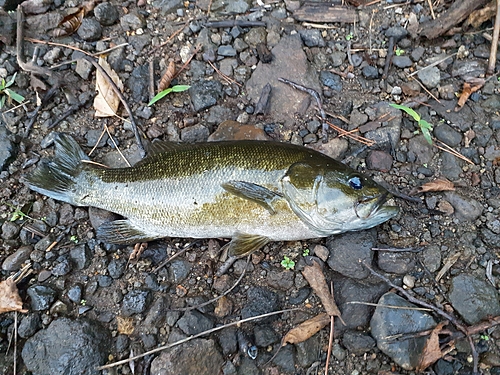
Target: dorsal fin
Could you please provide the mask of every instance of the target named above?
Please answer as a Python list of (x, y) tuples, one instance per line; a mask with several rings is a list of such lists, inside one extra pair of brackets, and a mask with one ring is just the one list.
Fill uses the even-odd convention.
[(147, 147), (147, 150), (148, 156), (153, 155), (160, 153), (167, 152), (171, 152), (177, 150), (185, 145), (183, 144), (167, 141), (154, 140), (154, 141), (150, 143)]

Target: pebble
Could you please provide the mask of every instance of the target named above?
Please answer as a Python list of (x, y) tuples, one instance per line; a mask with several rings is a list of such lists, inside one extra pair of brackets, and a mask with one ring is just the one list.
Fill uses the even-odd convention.
[(80, 285), (74, 285), (68, 290), (67, 294), (68, 298), (74, 303), (78, 304), (81, 302), (82, 296), (82, 289)]
[(378, 170), (383, 172), (387, 172), (392, 168), (393, 159), (391, 155), (387, 152), (378, 150), (374, 150), (369, 153), (366, 159), (367, 168), (373, 170)]
[(102, 30), (101, 26), (98, 21), (94, 18), (84, 18), (80, 26), (77, 31), (78, 36), (82, 39), (89, 42), (93, 42), (99, 40), (102, 35)]
[(148, 90), (149, 74), (148, 65), (146, 64), (144, 65), (140, 65), (135, 67), (132, 72), (129, 78), (126, 82), (127, 87), (130, 89), (133, 100), (138, 103), (148, 103), (149, 94)]
[(395, 27), (391, 27), (386, 30), (385, 35), (387, 38), (392, 37), (397, 41), (407, 36), (408, 32), (404, 27), (400, 26), (393, 26)]
[[(386, 338), (394, 335), (418, 333), (435, 327), (436, 323), (429, 313), (418, 310), (393, 309), (377, 306), (371, 319), (370, 326), (372, 336), (375, 338), (379, 349), (405, 370), (411, 370), (415, 368), (419, 362), (420, 355), (428, 338), (424, 337), (415, 336), (399, 340), (387, 340)], [(390, 292), (383, 295), (378, 302), (379, 305), (387, 305), (416, 308), (416, 306), (394, 293)]]
[(192, 267), (191, 263), (183, 260), (173, 260), (170, 264), (168, 271), (169, 278), (168, 278), (171, 283), (176, 284), (180, 284), (186, 279), (190, 272)]
[(363, 76), (367, 79), (376, 79), (379, 77), (379, 73), (377, 68), (373, 66), (369, 65), (366, 66), (362, 68), (362, 72)]
[(197, 310), (191, 310), (185, 312), (183, 316), (178, 320), (177, 325), (186, 335), (195, 335), (199, 333), (210, 329), (214, 327), (214, 323), (212, 319)]
[(151, 301), (151, 296), (149, 291), (145, 290), (140, 290), (136, 289), (130, 291), (124, 296), (121, 309), (124, 316), (131, 316), (135, 314), (139, 314), (144, 312), (147, 308)]
[(108, 265), (107, 269), (108, 271), (109, 276), (114, 279), (118, 279), (123, 275), (126, 268), (127, 262), (124, 258), (112, 258)]
[(53, 267), (51, 271), (54, 276), (63, 276), (71, 272), (72, 268), (71, 264), (68, 258), (65, 257)]
[(114, 24), (118, 20), (119, 16), (118, 10), (116, 6), (108, 2), (104, 2), (99, 4), (95, 7), (93, 11), (95, 17), (100, 24), (104, 26), (110, 26)]
[(8, 170), (7, 169), (8, 166), (13, 159), (16, 153), (16, 149), (15, 144), (12, 139), (11, 133), (3, 124), (0, 128), (0, 171)]
[(77, 270), (81, 270), (87, 268), (91, 262), (92, 256), (88, 247), (86, 244), (77, 245), (70, 250), (69, 256), (74, 266)]
[(320, 74), (320, 80), (323, 85), (335, 91), (340, 92), (342, 91), (342, 86), (343, 88), (342, 82), (340, 76), (339, 76), (328, 71), (321, 71)]
[(342, 65), (347, 57), (346, 53), (341, 51), (335, 51), (330, 54), (330, 58), (332, 62), (332, 66), (334, 67), (338, 67)]
[(307, 47), (323, 47), (325, 46), (325, 42), (321, 34), (321, 31), (317, 29), (307, 29), (305, 30), (300, 30), (299, 33), (304, 43)]
[(284, 371), (288, 373), (293, 373), (295, 370), (295, 362), (293, 348), (291, 345), (288, 345), (280, 348), (282, 349), (277, 353), (272, 362), (278, 366)]
[(28, 338), (34, 335), (42, 326), (40, 315), (37, 313), (29, 313), (22, 318), (19, 325), (18, 330), (18, 335), (22, 338)]
[(401, 252), (379, 251), (378, 254), (378, 265), (380, 269), (386, 272), (396, 274), (404, 274), (412, 270), (415, 266), (415, 260), (411, 253)]
[(223, 355), (226, 356), (234, 353), (238, 350), (237, 333), (237, 328), (233, 327), (228, 327), (218, 333), (218, 340), (222, 350)]
[(87, 80), (89, 79), (90, 75), (94, 68), (94, 67), (91, 62), (88, 61), (82, 58), (79, 58), (76, 64), (75, 71), (82, 79)]
[(433, 132), (436, 138), (450, 146), (454, 147), (459, 145), (462, 139), (462, 135), (457, 131), (450, 126), (446, 124), (439, 124), (434, 128)]
[(298, 363), (301, 367), (306, 368), (310, 367), (317, 359), (317, 353), (321, 350), (320, 339), (319, 335), (315, 335), (305, 341), (295, 344), (296, 354), (296, 358)]
[(349, 330), (343, 334), (342, 342), (346, 348), (351, 353), (358, 355), (362, 355), (368, 352), (373, 349), (376, 345), (375, 340), (368, 334), (363, 332), (351, 331)]
[(435, 88), (439, 85), (441, 78), (441, 74), (439, 68), (438, 68), (434, 66), (429, 68), (419, 70), (417, 74), (418, 77), (422, 84), (429, 89)]
[(284, 290), (284, 291), (292, 289), (294, 285), (294, 273), (290, 271), (281, 271), (271, 270), (267, 275), (266, 282), (271, 288), (279, 290)]
[(498, 299), (498, 295), (496, 289), (488, 282), (467, 274), (462, 274), (452, 278), (449, 295), (449, 300), (453, 307), (462, 317), (467, 323), (473, 325), (491, 316), (496, 316), (500, 314), (500, 303)]
[(411, 53), (411, 57), (413, 61), (418, 62), (422, 57), (425, 51), (425, 48), (421, 46), (417, 46), (419, 47), (414, 48), (412, 52)]
[(93, 321), (85, 319), (71, 320), (67, 318), (60, 318), (55, 320), (45, 329), (39, 331), (27, 340), (22, 350), (22, 358), (28, 370), (35, 374), (55, 374), (78, 375), (84, 374), (93, 375), (98, 373), (96, 368), (108, 361), (108, 353), (112, 347), (111, 338), (107, 330)]
[(397, 67), (402, 69), (405, 68), (411, 67), (413, 64), (412, 60), (408, 56), (404, 55), (405, 56), (394, 56), (392, 60), (392, 64)]
[(13, 239), (17, 237), (20, 231), (21, 227), (15, 223), (11, 221), (5, 221), (2, 225), (1, 229), (2, 231), (1, 235), (3, 239), (8, 240), (9, 240)]
[(194, 83), (188, 91), (195, 110), (197, 113), (212, 106), (216, 104), (218, 100), (222, 97), (222, 84), (218, 81), (211, 81), (201, 80)]
[(221, 45), (218, 49), (217, 51), (218, 55), (226, 57), (232, 57), (236, 56), (237, 52), (231, 45)]
[(455, 192), (446, 192), (445, 195), (446, 200), (452, 205), (455, 210), (455, 215), (459, 218), (465, 221), (473, 222), (481, 215), (483, 211), (483, 207), (480, 202), (470, 197), (465, 197)]
[(475, 77), (484, 76), (486, 69), (486, 63), (482, 60), (476, 60), (470, 59), (458, 60), (458, 59), (453, 62), (451, 73), (452, 77), (460, 77), (464, 78), (469, 77)]
[(328, 238), (326, 245), (330, 252), (330, 256), (328, 259), (328, 264), (331, 269), (345, 276), (357, 279), (364, 279), (369, 275), (369, 271), (362, 265), (362, 262), (368, 262), (370, 265), (373, 258), (373, 253), (371, 249), (375, 245), (376, 237), (376, 232), (372, 230), (367, 230), (356, 233), (346, 233)]
[[(247, 292), (247, 300), (246, 304), (241, 311), (241, 315), (243, 319), (249, 318), (255, 316), (265, 314), (274, 311), (278, 308), (279, 304), (278, 295), (274, 292), (266, 288), (262, 287), (250, 287)], [(273, 319), (271, 317), (264, 320)]]
[(30, 259), (30, 255), (33, 250), (33, 247), (28, 245), (29, 246), (22, 246), (17, 249), (14, 253), (10, 255), (3, 261), (2, 266), (3, 271), (17, 271), (22, 267), (23, 263)]
[(56, 291), (49, 287), (42, 285), (32, 285), (27, 290), (27, 294), (31, 300), (31, 309), (34, 311), (40, 311), (47, 310), (54, 301), (56, 297)]
[(147, 27), (146, 26), (146, 21), (144, 17), (140, 14), (134, 11), (127, 14), (124, 14), (120, 19), (120, 23), (124, 31), (135, 31), (141, 28)]

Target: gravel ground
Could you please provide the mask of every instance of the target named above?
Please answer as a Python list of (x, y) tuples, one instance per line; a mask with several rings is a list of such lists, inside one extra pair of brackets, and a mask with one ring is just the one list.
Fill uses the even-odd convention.
[[(336, 319), (329, 374), (413, 374), (427, 339), (410, 334), (431, 329), (446, 318), (429, 311), (375, 307), (375, 303), (409, 307), (415, 306), (359, 263), (360, 258), (415, 297), (453, 315), (461, 325), (473, 326), (500, 315), (499, 288), (500, 222), (500, 83), (494, 75), (457, 111), (457, 96), (470, 78), (485, 78), (490, 45), (483, 35), (492, 22), (431, 41), (419, 37), (419, 26), (432, 17), (427, 2), (396, 4), (388, 0), (357, 9), (357, 23), (303, 23), (292, 16), (302, 5), (297, 1), (213, 1), (154, 0), (143, 4), (113, 1), (100, 3), (86, 15), (77, 33), (56, 39), (60, 46), (26, 42), (26, 60), (30, 60), (35, 44), (39, 49), (36, 65), (54, 69), (62, 86), (39, 113), (27, 136), (28, 115), (45, 89), (17, 66), (12, 14), (1, 14), (0, 76), (7, 80), (17, 73), (13, 90), (31, 101), (23, 108), (7, 102), (0, 118), (0, 259), (2, 280), (29, 263), (33, 273), (17, 284), (28, 313), (18, 314), (17, 373), (48, 374), (97, 374), (96, 366), (124, 359), (230, 322), (281, 309), (300, 308), (263, 320), (229, 328), (100, 372), (112, 374), (324, 374), (330, 328), (326, 328), (302, 343), (286, 345), (275, 355), (287, 330), (324, 311), (321, 302), (301, 273), (310, 256), (320, 260), (329, 285), (333, 281), (335, 298), (345, 324)], [(118, 118), (96, 118), (93, 104), (96, 71), (77, 49), (96, 54), (123, 43), (129, 44), (107, 53), (107, 60), (124, 84), (124, 94), (140, 127), (149, 138), (185, 142), (255, 139), (289, 142), (314, 148), (368, 174), (397, 193), (394, 201), (401, 209), (399, 216), (374, 229), (317, 240), (269, 244), (252, 255), (250, 263), (239, 259), (223, 277), (214, 276), (221, 264), (216, 253), (227, 240), (167, 239), (150, 243), (138, 259), (128, 260), (134, 248), (105, 244), (95, 240), (95, 228), (115, 215), (95, 209), (77, 208), (31, 192), (22, 182), (22, 177), (53, 152), (54, 131), (70, 132), (93, 160), (111, 167), (126, 166), (115, 144), (132, 164), (141, 158), (130, 123)], [(75, 1), (25, 2), (27, 37), (48, 40), (59, 21), (82, 5)], [(485, 374), (500, 374), (499, 330), (490, 324), (471, 335), (479, 360), (479, 371)], [(472, 373), (473, 356), (467, 340), (456, 335), (449, 350), (426, 371), (440, 375)], [(152, 106), (147, 106), (152, 63), (156, 84), (172, 60), (179, 69), (196, 51), (194, 57), (172, 84), (192, 86), (188, 91), (170, 94)], [(14, 373), (14, 312), (0, 315), (0, 374)], [(330, 123), (373, 142), (369, 147), (332, 129), (325, 133), (313, 98), (278, 81), (279, 76), (317, 90)], [(434, 146), (429, 145), (414, 119), (388, 104), (405, 103), (433, 126)], [(426, 192), (406, 197), (419, 187), (438, 178), (452, 181), (455, 190)], [(236, 288), (218, 302), (191, 309), (227, 291), (247, 268)], [(396, 54), (386, 75), (384, 71), (390, 42), (394, 41)], [(257, 104), (267, 82), (272, 87), (268, 106)], [(295, 262), (295, 267), (287, 271), (281, 264), (285, 256)], [(444, 17), (448, 4), (438, 4), (433, 12)], [(445, 151), (446, 146), (469, 159), (469, 163)], [(256, 359), (246, 353), (249, 343), (258, 351)], [(72, 107), (76, 112), (52, 127)], [(220, 27), (212, 21), (236, 21)], [(440, 334), (444, 346), (451, 336)], [(181, 253), (166, 265), (166, 258)], [(42, 78), (47, 86), (55, 80)], [(401, 339), (387, 337), (406, 333)], [(121, 106), (119, 116), (128, 117)], [(389, 249), (412, 249), (400, 253)]]

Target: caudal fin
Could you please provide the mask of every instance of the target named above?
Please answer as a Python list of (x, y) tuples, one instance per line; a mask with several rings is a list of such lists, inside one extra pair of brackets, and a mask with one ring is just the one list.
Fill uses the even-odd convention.
[(42, 161), (38, 168), (31, 174), (26, 177), (25, 180), (29, 188), (35, 191), (54, 199), (66, 202), (71, 204), (78, 205), (75, 201), (75, 195), (77, 190), (79, 178), (83, 168), (81, 160), (89, 160), (87, 156), (72, 137), (63, 133), (59, 133), (55, 139), (55, 154), (53, 160), (46, 161)]

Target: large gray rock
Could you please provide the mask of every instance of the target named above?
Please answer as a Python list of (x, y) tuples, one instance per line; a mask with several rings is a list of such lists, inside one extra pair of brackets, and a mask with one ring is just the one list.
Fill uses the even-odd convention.
[(106, 362), (111, 345), (111, 339), (109, 333), (96, 322), (84, 319), (75, 321), (65, 318), (61, 318), (54, 321), (45, 329), (38, 332), (25, 343), (22, 352), (22, 358), (27, 368), (35, 375), (91, 375), (100, 373), (96, 368)]
[(301, 38), (299, 34), (282, 37), (280, 41), (272, 50), (273, 58), (272, 63), (264, 64), (260, 62), (246, 85), (248, 96), (254, 103), (258, 102), (261, 92), (265, 85), (269, 83), (272, 87), (271, 97), (270, 102), (269, 117), (278, 122), (283, 122), (287, 125), (291, 125), (295, 122), (294, 115), (300, 108), (304, 100), (309, 100), (308, 94), (294, 89), (290, 86), (279, 81), (278, 78), (282, 77), (320, 92), (321, 88), (316, 72), (312, 69), (302, 48), (303, 47)]
[(6, 128), (4, 124), (0, 122), (0, 172), (7, 168), (9, 164), (15, 156), (15, 145), (12, 139), (12, 135)]
[[(417, 365), (421, 354), (427, 339), (427, 336), (397, 339), (389, 339), (394, 335), (416, 333), (434, 328), (437, 324), (431, 315), (423, 311), (414, 309), (416, 306), (394, 293), (389, 292), (383, 295), (380, 299), (374, 313), (370, 323), (371, 333), (377, 342), (378, 348), (384, 353), (393, 359), (398, 365), (407, 370), (414, 369)], [(381, 305), (408, 307), (413, 309), (403, 309), (387, 307)]]
[(451, 285), (449, 297), (451, 303), (455, 309), (464, 319), (468, 324), (475, 324), (482, 320), (492, 316), (496, 316), (500, 314), (500, 309), (499, 296), (495, 288), (490, 284), (483, 280), (478, 279), (470, 275), (463, 274), (455, 277), (451, 280)]

